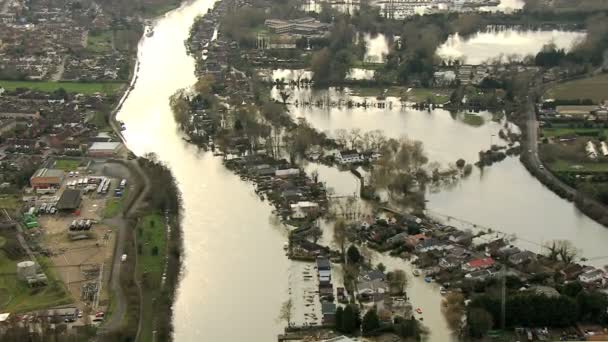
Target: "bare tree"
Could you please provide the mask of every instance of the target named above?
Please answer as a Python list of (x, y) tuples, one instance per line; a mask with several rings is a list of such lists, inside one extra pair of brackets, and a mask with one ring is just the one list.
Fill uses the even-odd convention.
[(340, 218), (335, 222), (334, 227), (334, 232), (333, 236), (335, 241), (339, 246), (341, 251), (342, 256), (346, 261), (345, 254), (346, 232), (347, 227), (346, 222), (342, 219)]
[(580, 250), (573, 245), (571, 241), (565, 240), (554, 240), (547, 243), (544, 247), (547, 251), (547, 257), (552, 260), (556, 261), (559, 259), (565, 263), (569, 264), (573, 262), (580, 254)]
[(399, 294), (403, 293), (407, 284), (408, 279), (406, 273), (402, 270), (395, 270), (387, 275), (387, 278), (391, 292), (395, 294)]
[(349, 134), (348, 133), (345, 129), (339, 129), (335, 131), (335, 139), (338, 144), (345, 147), (347, 146)]
[(291, 324), (292, 312), (293, 304), (291, 299), (287, 299), (281, 306), (281, 307), (279, 315), (279, 321), (285, 321), (289, 327)]

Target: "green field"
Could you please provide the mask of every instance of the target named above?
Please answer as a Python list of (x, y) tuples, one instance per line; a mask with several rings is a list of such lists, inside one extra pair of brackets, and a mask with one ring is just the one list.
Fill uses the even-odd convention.
[(123, 83), (115, 82), (93, 83), (77, 82), (63, 82), (41, 81), (22, 81), (0, 80), (0, 87), (10, 90), (14, 90), (18, 88), (24, 88), (36, 90), (44, 92), (53, 92), (61, 88), (62, 88), (69, 93), (81, 93), (87, 95), (91, 95), (97, 93), (113, 94), (119, 91), (123, 85)]
[(124, 208), (124, 203), (126, 198), (128, 194), (128, 188), (124, 189), (122, 197), (114, 197), (112, 191), (112, 198), (108, 199), (105, 206), (103, 215), (105, 218), (109, 218), (114, 217), (122, 212)]
[(73, 171), (77, 170), (78, 166), (80, 165), (80, 161), (78, 160), (64, 159), (59, 159), (55, 161), (54, 168), (59, 169), (66, 171)]
[(13, 211), (17, 209), (21, 206), (21, 202), (19, 197), (15, 195), (0, 195), (0, 208), (10, 210), (8, 211)]
[(112, 45), (113, 35), (112, 31), (103, 31), (95, 34), (89, 33), (87, 40), (87, 50), (97, 53), (106, 53), (112, 51)]
[(604, 100), (608, 100), (608, 74), (603, 74), (594, 77), (567, 82), (555, 85), (555, 86), (549, 89), (545, 95), (545, 98), (552, 98), (560, 100), (590, 99), (597, 103), (598, 103)]
[(543, 128), (542, 133), (544, 137), (557, 137), (569, 135), (577, 135), (582, 136), (593, 137), (603, 135), (603, 129), (599, 128), (580, 128), (558, 127), (553, 127), (549, 128)]
[(557, 160), (549, 165), (549, 167), (552, 171), (559, 172), (571, 172), (575, 171), (582, 172), (608, 172), (608, 162), (586, 162), (582, 163), (578, 162), (573, 162), (562, 160)]
[(166, 235), (166, 229), (163, 217), (158, 214), (150, 214), (143, 217), (138, 226), (137, 231), (138, 252), (137, 273), (141, 280), (143, 295), (147, 300), (143, 301), (142, 320), (143, 324), (140, 341), (151, 341), (154, 322), (154, 316), (157, 300), (161, 295), (161, 285), (162, 275), (165, 263), (166, 248), (167, 244)]
[(48, 286), (38, 288), (31, 288), (17, 278), (16, 273), (16, 267), (17, 261), (9, 259), (3, 251), (0, 251), (0, 282), (0, 312), (25, 312), (45, 308), (67, 304), (73, 302), (64, 287), (45, 266), (48, 263), (43, 259), (39, 259), (49, 280)]
[(463, 122), (471, 126), (482, 126), (485, 122), (483, 117), (479, 115), (468, 113), (464, 115), (464, 117)]

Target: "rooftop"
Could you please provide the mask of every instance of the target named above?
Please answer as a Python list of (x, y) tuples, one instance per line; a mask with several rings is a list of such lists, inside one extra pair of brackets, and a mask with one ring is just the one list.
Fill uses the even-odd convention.
[(42, 168), (38, 170), (34, 173), (33, 177), (58, 177), (60, 178), (64, 176), (64, 171), (59, 169), (55, 169)]
[(89, 151), (96, 150), (115, 150), (120, 147), (123, 144), (119, 142), (94, 142), (89, 149)]
[(62, 194), (56, 206), (60, 210), (70, 210), (77, 209), (80, 204), (82, 195), (80, 190), (70, 189), (66, 189)]

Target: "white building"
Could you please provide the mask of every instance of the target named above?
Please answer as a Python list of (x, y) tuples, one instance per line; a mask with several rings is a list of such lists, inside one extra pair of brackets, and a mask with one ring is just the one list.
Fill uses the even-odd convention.
[(300, 219), (305, 218), (309, 215), (317, 212), (319, 208), (319, 204), (314, 202), (305, 201), (301, 201), (291, 205), (291, 209), (293, 213), (292, 213), (291, 217), (295, 219)]
[(339, 151), (337, 155), (336, 154), (336, 159), (339, 163), (344, 165), (347, 164), (358, 163), (363, 161), (363, 159), (358, 151), (354, 150), (342, 150), (344, 151)]
[(583, 273), (578, 277), (581, 282), (587, 284), (595, 283), (596, 282), (601, 281), (604, 277), (604, 273), (602, 270), (598, 269), (589, 269)]

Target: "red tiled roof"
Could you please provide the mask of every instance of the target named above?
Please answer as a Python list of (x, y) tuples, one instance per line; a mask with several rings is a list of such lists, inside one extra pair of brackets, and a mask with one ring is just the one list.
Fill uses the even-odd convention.
[(477, 268), (489, 267), (493, 265), (494, 264), (494, 260), (492, 258), (488, 257), (486, 258), (471, 260), (468, 264), (470, 267)]

